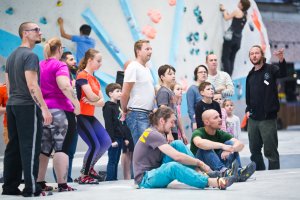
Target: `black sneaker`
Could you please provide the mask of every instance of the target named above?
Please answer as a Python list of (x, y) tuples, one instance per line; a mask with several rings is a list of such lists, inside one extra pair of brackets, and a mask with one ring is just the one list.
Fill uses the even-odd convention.
[(232, 176), (228, 176), (230, 177), (225, 177), (217, 178), (218, 188), (221, 190), (226, 190), (227, 188), (228, 187), (232, 185), (236, 180), (236, 177)]
[(58, 189), (57, 187), (58, 192), (59, 192), (74, 191), (78, 189), (76, 189), (71, 187), (65, 183), (66, 184), (58, 184)]
[(36, 197), (41, 196), (45, 196), (48, 194), (44, 191), (40, 191), (33, 193), (24, 192), (23, 190), (22, 195), (24, 197)]
[(40, 181), (42, 182), (37, 182), (37, 183), (41, 188), (43, 191), (53, 191), (53, 187), (51, 186), (46, 185), (46, 181)]
[(246, 166), (246, 167), (241, 169), (240, 172), (240, 176), (239, 174), (238, 181), (240, 182), (244, 182), (253, 175), (256, 169), (256, 163), (252, 161), (251, 163)]
[(17, 188), (16, 189), (12, 189), (8, 190), (4, 189), (3, 188), (2, 195), (20, 195), (23, 193)]
[(238, 178), (238, 174), (239, 164), (237, 160), (235, 159), (232, 164), (232, 165), (231, 169), (227, 170), (227, 172), (225, 176), (234, 176), (237, 180)]

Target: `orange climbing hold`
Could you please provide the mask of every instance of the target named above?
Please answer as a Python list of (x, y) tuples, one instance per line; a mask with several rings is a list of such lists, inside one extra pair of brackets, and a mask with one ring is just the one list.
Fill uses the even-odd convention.
[(157, 31), (152, 27), (149, 25), (147, 25), (142, 28), (142, 33), (150, 39), (154, 39), (156, 35)]
[(160, 21), (162, 17), (160, 12), (157, 10), (152, 9), (148, 11), (148, 15), (153, 22), (155, 23), (159, 23), (159, 21)]

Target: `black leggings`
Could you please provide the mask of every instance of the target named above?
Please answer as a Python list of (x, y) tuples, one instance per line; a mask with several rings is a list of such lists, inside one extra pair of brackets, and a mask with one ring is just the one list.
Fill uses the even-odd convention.
[(240, 48), (241, 42), (241, 37), (235, 37), (233, 34), (232, 40), (228, 41), (224, 40), (223, 44), (222, 57), (221, 59), (223, 64), (223, 71), (227, 72), (230, 76), (232, 76), (234, 65), (235, 57), (237, 52)]

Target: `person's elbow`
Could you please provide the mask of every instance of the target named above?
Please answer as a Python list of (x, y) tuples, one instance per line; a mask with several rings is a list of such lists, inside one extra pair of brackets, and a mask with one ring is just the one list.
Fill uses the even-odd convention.
[(32, 81), (28, 81), (30, 82), (27, 82), (27, 86), (31, 94), (33, 90), (34, 92), (37, 87), (38, 86), (36, 82)]

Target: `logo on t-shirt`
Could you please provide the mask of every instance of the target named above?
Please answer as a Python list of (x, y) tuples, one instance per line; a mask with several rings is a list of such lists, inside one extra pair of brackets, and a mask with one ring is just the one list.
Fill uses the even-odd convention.
[(264, 75), (264, 79), (266, 80), (270, 79), (270, 74), (266, 72)]

